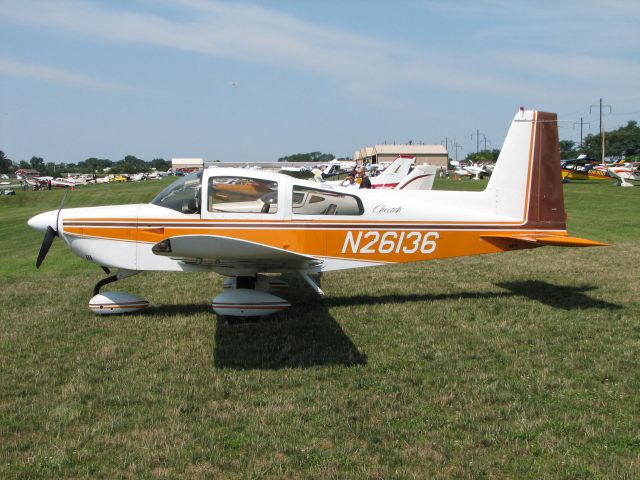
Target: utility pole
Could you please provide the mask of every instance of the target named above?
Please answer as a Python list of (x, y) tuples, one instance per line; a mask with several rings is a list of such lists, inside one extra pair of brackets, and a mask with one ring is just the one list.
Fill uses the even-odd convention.
[[(611, 115), (612, 109), (611, 105), (603, 105), (601, 97), (599, 103), (600, 132), (601, 138), (601, 165), (605, 163), (604, 159), (605, 157), (605, 135), (603, 117), (603, 107), (608, 108)], [(599, 106), (597, 105), (590, 105), (590, 114), (592, 109)]]
[(463, 147), (461, 146), (463, 145), (459, 145), (454, 139), (454, 143), (453, 145), (455, 149), (455, 157), (456, 163), (458, 160), (458, 149)]
[(448, 155), (449, 151), (449, 144), (448, 137), (447, 135), (443, 141), (442, 139), (440, 143), (445, 146), (445, 151), (446, 149)]
[(486, 135), (482, 133), (479, 132), (479, 129), (477, 129), (475, 133), (476, 134), (471, 134), (471, 139), (473, 139), (474, 135), (476, 136), (477, 144), (476, 154), (477, 153), (479, 153), (479, 149), (480, 135), (481, 135), (484, 137), (485, 141), (485, 151), (486, 149)]
[[(590, 126), (590, 122), (583, 122), (583, 117), (581, 117), (580, 120), (580, 149), (582, 149), (583, 145), (583, 125), (586, 124)], [(574, 122), (573, 125), (574, 129), (578, 123), (579, 122)]]

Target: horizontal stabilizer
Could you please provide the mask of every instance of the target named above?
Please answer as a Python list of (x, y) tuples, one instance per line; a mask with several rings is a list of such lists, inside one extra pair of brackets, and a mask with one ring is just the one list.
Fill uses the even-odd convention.
[(483, 235), (481, 238), (491, 242), (502, 242), (506, 241), (511, 242), (517, 242), (530, 247), (535, 245), (540, 246), (553, 246), (576, 247), (585, 247), (608, 246), (608, 244), (603, 243), (581, 238), (558, 235), (537, 235)]

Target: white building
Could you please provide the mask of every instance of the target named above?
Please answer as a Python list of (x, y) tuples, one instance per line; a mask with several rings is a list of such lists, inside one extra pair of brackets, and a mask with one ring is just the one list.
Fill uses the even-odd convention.
[(416, 164), (429, 164), (447, 168), (448, 162), (448, 153), (445, 147), (439, 144), (427, 145), (405, 144), (396, 145), (384, 144), (371, 147), (365, 147), (355, 152), (354, 157), (355, 161), (375, 164), (385, 162), (393, 162), (399, 155), (416, 157)]
[(185, 173), (200, 170), (204, 168), (204, 162), (202, 158), (172, 158), (172, 172), (180, 171)]

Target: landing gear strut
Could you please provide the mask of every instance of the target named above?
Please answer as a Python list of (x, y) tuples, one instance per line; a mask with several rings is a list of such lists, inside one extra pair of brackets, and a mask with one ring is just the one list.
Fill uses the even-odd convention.
[[(106, 277), (97, 282), (94, 288), (93, 292), (94, 296), (99, 294), (100, 290), (103, 286), (116, 281), (126, 278), (130, 277), (139, 273), (138, 271), (120, 269), (117, 274)], [(109, 269), (105, 269), (106, 273), (110, 273)]]

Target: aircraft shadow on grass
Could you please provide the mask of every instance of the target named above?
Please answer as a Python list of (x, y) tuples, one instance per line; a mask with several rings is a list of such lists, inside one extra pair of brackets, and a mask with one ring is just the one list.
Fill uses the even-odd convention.
[(593, 309), (591, 308), (613, 310), (623, 308), (619, 305), (590, 297), (585, 293), (597, 288), (591, 285), (571, 286), (565, 286), (555, 285), (545, 282), (533, 280), (521, 281), (499, 283), (494, 285), (508, 290), (514, 295), (526, 297), (530, 299), (557, 308), (568, 310)]
[(334, 297), (323, 300), (326, 306), (345, 306), (367, 304), (397, 303), (439, 301), (466, 299), (492, 299), (514, 297), (514, 296), (525, 297), (553, 307), (568, 310), (596, 308), (601, 309), (621, 309), (620, 305), (589, 297), (586, 292), (597, 288), (589, 285), (575, 286), (568, 286), (554, 285), (543, 281), (530, 280), (522, 281), (498, 283), (494, 285), (509, 291), (479, 292), (460, 292), (436, 294), (380, 295), (363, 295), (347, 297)]
[[(338, 365), (351, 366), (367, 364), (367, 357), (359, 351), (328, 311), (326, 305), (315, 298), (300, 293), (300, 298), (292, 308), (281, 313), (260, 319), (250, 319), (236, 320), (231, 323), (217, 318), (214, 337), (213, 362), (215, 367), (243, 370), (254, 369), (306, 368), (322, 365)], [(173, 305), (151, 306), (135, 315), (147, 316), (190, 315), (209, 313), (215, 318), (208, 304), (189, 305)]]
[[(213, 363), (216, 368), (241, 370), (258, 369), (274, 370), (285, 368), (309, 368), (314, 366), (331, 365), (355, 366), (367, 364), (367, 356), (360, 352), (329, 311), (329, 307), (378, 304), (456, 300), (463, 298), (484, 300), (514, 297), (525, 297), (553, 307), (568, 310), (596, 308), (601, 309), (620, 309), (619, 305), (591, 298), (585, 293), (597, 287), (591, 286), (560, 286), (540, 281), (531, 280), (499, 283), (495, 285), (507, 291), (484, 292), (462, 292), (438, 294), (378, 295), (361, 295), (346, 297), (329, 297), (321, 301), (305, 292), (302, 287), (295, 288), (292, 297), (298, 299), (291, 309), (262, 320), (240, 320), (230, 324), (218, 319), (214, 336)], [(206, 305), (167, 305), (160, 307), (150, 307), (143, 313), (154, 315), (180, 314), (185, 315), (208, 312), (212, 309)]]
[(301, 303), (284, 312), (263, 320), (234, 322), (232, 325), (220, 320), (216, 323), (215, 342), (213, 357), (215, 367), (243, 370), (252, 369), (308, 368), (313, 366), (330, 365), (354, 366), (367, 364), (367, 356), (361, 353), (329, 312), (325, 304), (317, 302)]

